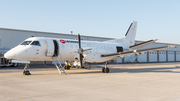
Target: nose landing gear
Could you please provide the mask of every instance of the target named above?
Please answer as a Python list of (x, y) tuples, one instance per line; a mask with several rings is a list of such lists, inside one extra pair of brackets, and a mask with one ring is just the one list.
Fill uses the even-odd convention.
[(26, 69), (29, 68), (29, 64), (26, 64), (24, 68), (23, 74), (26, 75), (31, 75), (30, 71)]

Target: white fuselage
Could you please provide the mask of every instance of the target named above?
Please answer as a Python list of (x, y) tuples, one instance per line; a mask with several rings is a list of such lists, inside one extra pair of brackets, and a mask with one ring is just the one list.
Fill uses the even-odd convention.
[[(77, 40), (65, 39), (50, 38), (40, 37), (32, 37), (27, 39), (23, 42), (29, 42), (29, 43), (24, 45), (23, 43), (15, 47), (6, 53), (5, 56), (6, 57), (9, 59), (15, 60), (30, 61), (52, 61), (52, 58), (56, 49), (58, 49), (58, 53), (57, 54), (60, 61), (79, 61), (79, 55), (77, 52), (79, 48)], [(123, 51), (129, 51), (129, 45), (123, 44), (124, 43), (119, 43), (108, 41), (104, 42), (100, 42), (84, 41), (82, 39), (81, 46), (84, 49), (91, 49), (89, 50), (88, 50), (83, 53), (84, 59), (83, 61), (88, 62), (96, 62), (96, 63), (100, 62), (104, 62), (115, 58), (113, 57), (101, 57), (101, 55), (111, 53), (116, 53), (117, 51), (117, 47), (122, 47), (123, 49)], [(32, 43), (35, 41), (41, 43), (39, 44), (41, 45)], [(54, 41), (55, 41), (57, 45), (56, 47)]]

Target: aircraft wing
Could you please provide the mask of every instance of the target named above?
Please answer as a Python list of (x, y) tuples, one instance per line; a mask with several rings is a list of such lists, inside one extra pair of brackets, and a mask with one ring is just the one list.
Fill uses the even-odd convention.
[(133, 50), (135, 50), (145, 46), (149, 44), (153, 43), (159, 39), (151, 39), (153, 40), (149, 40), (138, 44), (136, 44), (128, 47), (131, 48)]
[(132, 54), (136, 53), (134, 54), (140, 54), (148, 51), (152, 51), (162, 49), (171, 48), (175, 46), (165, 46), (163, 47), (159, 47), (146, 49), (138, 50), (130, 51), (126, 52), (122, 52), (107, 54), (101, 55), (101, 57), (106, 57), (119, 56), (124, 56)]

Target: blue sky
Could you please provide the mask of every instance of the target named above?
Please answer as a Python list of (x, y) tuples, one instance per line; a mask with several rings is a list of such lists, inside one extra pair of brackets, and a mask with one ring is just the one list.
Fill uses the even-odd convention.
[(49, 32), (62, 33), (69, 34), (71, 30), (76, 34), (80, 33), (82, 35), (94, 36), (103, 37), (120, 38), (124, 36), (130, 24), (133, 20), (138, 21), (138, 27), (137, 31), (136, 40), (141, 40), (145, 41), (151, 39), (159, 39), (159, 42), (174, 43), (180, 43), (180, 8), (179, 3), (180, 5), (180, 0), (0, 0), (0, 27), (5, 28), (19, 29), (28, 30)]

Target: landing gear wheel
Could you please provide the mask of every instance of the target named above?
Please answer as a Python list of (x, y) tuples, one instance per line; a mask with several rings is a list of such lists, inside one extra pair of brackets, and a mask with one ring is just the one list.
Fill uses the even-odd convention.
[(106, 73), (109, 73), (110, 70), (108, 69), (110, 68), (106, 68)]
[(67, 70), (69, 70), (71, 66), (67, 66)]
[(69, 70), (70, 68), (70, 66), (65, 66), (64, 68), (65, 70)]
[(64, 69), (67, 70), (67, 66), (64, 66)]
[(30, 75), (32, 74), (28, 71), (30, 70), (24, 70), (23, 73), (25, 75)]
[(102, 69), (103, 74), (104, 73), (109, 73), (110, 70), (108, 69), (110, 68), (106, 68), (106, 70), (104, 66)]
[(103, 73), (105, 73), (105, 67), (103, 67), (102, 70)]

